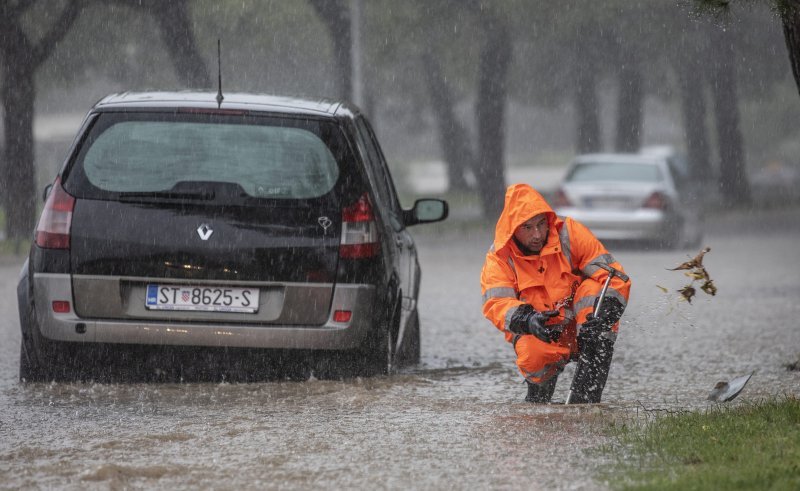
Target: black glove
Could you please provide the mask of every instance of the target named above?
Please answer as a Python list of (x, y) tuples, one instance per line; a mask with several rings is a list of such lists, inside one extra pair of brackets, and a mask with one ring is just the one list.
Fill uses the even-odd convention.
[(586, 345), (586, 343), (592, 340), (597, 339), (599, 335), (610, 330), (615, 323), (619, 320), (625, 308), (618, 299), (611, 297), (605, 297), (597, 317), (593, 314), (589, 314), (586, 321), (580, 327), (578, 334), (578, 340), (579, 348)]
[(545, 342), (551, 342), (554, 334), (545, 324), (552, 317), (558, 315), (558, 311), (546, 311), (542, 312), (536, 311), (530, 304), (523, 304), (518, 307), (516, 311), (512, 316), (509, 323), (508, 330), (515, 334), (531, 334)]

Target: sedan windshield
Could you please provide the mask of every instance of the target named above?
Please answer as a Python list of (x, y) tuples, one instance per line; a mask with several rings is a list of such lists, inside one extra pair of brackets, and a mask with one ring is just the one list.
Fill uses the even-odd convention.
[(578, 164), (573, 167), (566, 179), (569, 182), (594, 182), (603, 181), (626, 182), (643, 182), (656, 183), (662, 181), (662, 176), (660, 170), (656, 165), (648, 164), (626, 163), (607, 162), (597, 163), (588, 162)]

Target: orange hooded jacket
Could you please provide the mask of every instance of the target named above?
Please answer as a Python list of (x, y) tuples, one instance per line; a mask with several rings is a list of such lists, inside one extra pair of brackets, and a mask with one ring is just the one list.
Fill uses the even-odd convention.
[[(590, 313), (608, 275), (606, 271), (590, 263), (603, 262), (623, 272), (622, 267), (585, 226), (569, 218), (558, 217), (540, 194), (529, 185), (517, 184), (508, 187), (505, 197), (505, 205), (496, 225), (494, 243), (487, 254), (481, 276), (483, 300), (483, 314), (500, 330), (504, 332), (507, 342), (516, 341), (515, 336), (506, 328), (519, 305), (529, 304), (538, 311), (559, 310), (560, 314), (549, 321), (548, 325), (564, 329), (564, 333), (556, 343), (574, 352), (578, 349), (575, 342), (575, 324), (584, 322)], [(538, 255), (523, 255), (512, 238), (517, 227), (540, 213), (546, 213), (549, 229), (547, 240)], [(617, 298), (626, 307), (631, 285), (615, 277), (611, 281), (606, 296)], [(613, 327), (614, 334), (618, 329), (618, 324)]]

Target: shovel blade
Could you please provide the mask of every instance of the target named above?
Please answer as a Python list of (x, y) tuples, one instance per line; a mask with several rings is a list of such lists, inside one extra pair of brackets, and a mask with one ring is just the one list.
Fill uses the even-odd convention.
[(750, 374), (738, 377), (730, 381), (724, 391), (715, 398), (719, 402), (727, 402), (733, 400), (744, 388), (746, 384), (752, 376), (752, 371)]

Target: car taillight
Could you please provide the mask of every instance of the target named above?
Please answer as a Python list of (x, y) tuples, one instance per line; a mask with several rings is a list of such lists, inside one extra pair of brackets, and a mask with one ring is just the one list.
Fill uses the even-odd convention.
[(568, 207), (573, 206), (563, 189), (559, 188), (556, 192), (553, 201), (553, 208), (562, 207)]
[(340, 257), (348, 259), (367, 258), (376, 256), (379, 250), (378, 233), (372, 206), (365, 192), (355, 203), (344, 208), (342, 212), (342, 231), (339, 252)]
[(54, 313), (69, 313), (71, 309), (69, 301), (59, 300), (61, 301), (52, 301), (52, 309)]
[(35, 237), (35, 243), (40, 247), (54, 249), (70, 249), (70, 229), (73, 211), (75, 203), (75, 198), (65, 192), (58, 177), (55, 182), (47, 198), (43, 211), (36, 228)]
[(660, 209), (666, 209), (668, 205), (668, 201), (666, 197), (661, 192), (655, 191), (643, 202), (642, 206), (643, 208)]

